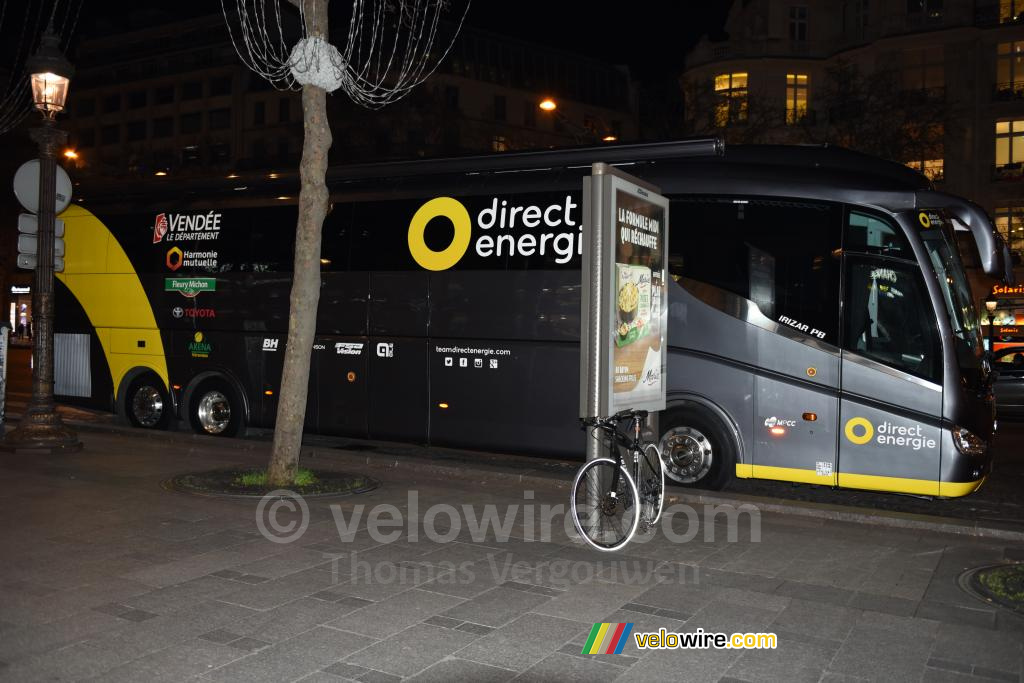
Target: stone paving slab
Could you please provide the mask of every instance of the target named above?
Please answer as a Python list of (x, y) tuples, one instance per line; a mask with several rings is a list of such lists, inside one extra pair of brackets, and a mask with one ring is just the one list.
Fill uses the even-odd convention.
[[(274, 543), (258, 534), (255, 501), (229, 501), (165, 491), (159, 483), (174, 473), (256, 461), (260, 453), (223, 447), (207, 450), (116, 435), (86, 433), (86, 450), (74, 457), (0, 458), (0, 473), (8, 483), (11, 514), (0, 538), (0, 680), (182, 681), (505, 681), (704, 680), (717, 682), (901, 680), (1020, 681), (1024, 668), (1024, 619), (965, 595), (955, 583), (961, 572), (976, 565), (1024, 558), (1024, 543), (768, 515), (760, 518), (760, 535), (744, 526), (730, 542), (726, 524), (697, 513), (703, 531), (689, 543), (672, 543), (662, 529), (618, 554), (596, 553), (556, 529), (548, 542), (530, 541), (533, 530), (520, 518), (507, 539), (439, 525), (438, 532), (454, 531), (451, 543), (409, 538), (406, 526), (395, 543), (384, 543), (367, 532), (365, 511), (357, 527), (339, 534), (329, 500), (311, 500), (308, 534), (293, 544)], [(777, 650), (639, 650), (631, 640), (620, 655), (582, 655), (583, 642), (596, 622), (633, 622), (637, 631), (764, 631), (778, 634)], [(460, 479), (438, 479), (393, 468), (372, 495), (340, 501), (347, 522), (358, 505), (387, 504), (407, 513), (409, 489), (417, 490), (421, 512), (434, 503), (475, 506), (524, 504), (523, 484), (489, 482), (485, 491)], [(561, 504), (563, 492), (536, 490), (536, 504)], [(668, 530), (683, 530), (690, 521), (667, 519)]]

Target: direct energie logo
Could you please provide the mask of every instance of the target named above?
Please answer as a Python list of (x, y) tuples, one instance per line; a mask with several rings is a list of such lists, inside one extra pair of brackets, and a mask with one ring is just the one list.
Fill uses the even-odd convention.
[[(868, 443), (874, 435), (874, 426), (866, 418), (860, 417), (854, 417), (847, 421), (844, 430), (846, 438), (851, 442), (858, 445), (862, 445)], [(861, 432), (858, 434), (858, 426)]]
[[(476, 257), (485, 259), (515, 257), (542, 257), (560, 265), (568, 264), (582, 253), (582, 222), (578, 214), (580, 206), (570, 194), (543, 197), (541, 203), (528, 203), (534, 196), (505, 199), (497, 197), (469, 202), (473, 207), (473, 214), (462, 201), (449, 197), (439, 197), (428, 200), (418, 208), (410, 220), (407, 237), (410, 254), (416, 263), (425, 270), (440, 271), (452, 268), (471, 250)], [(435, 250), (426, 243), (427, 226), (434, 218), (446, 218), (453, 226), (453, 236), (450, 243), (441, 250)]]
[[(410, 223), (408, 233), (408, 242), (410, 253), (416, 262), (425, 269), (433, 271), (447, 270), (453, 266), (462, 258), (469, 246), (471, 237), (471, 222), (469, 214), (464, 205), (457, 200), (449, 197), (437, 197), (423, 204), (414, 215)], [(454, 229), (454, 235), (451, 244), (441, 251), (434, 251), (425, 242), (426, 225), (434, 218), (442, 216), (450, 220)]]

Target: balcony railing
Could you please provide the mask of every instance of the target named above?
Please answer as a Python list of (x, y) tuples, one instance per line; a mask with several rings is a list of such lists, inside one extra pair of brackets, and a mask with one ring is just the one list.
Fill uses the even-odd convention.
[(1024, 99), (1024, 81), (1014, 81), (995, 84), (993, 91), (993, 99), (996, 101), (1009, 101), (1013, 100)]
[(1020, 162), (1013, 162), (995, 166), (993, 172), (993, 180), (997, 181), (1002, 180), (1017, 181), (1024, 180), (1024, 165)]

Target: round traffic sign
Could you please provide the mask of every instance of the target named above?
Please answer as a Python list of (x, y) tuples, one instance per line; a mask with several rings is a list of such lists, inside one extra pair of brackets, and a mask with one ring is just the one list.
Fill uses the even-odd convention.
[[(25, 209), (33, 213), (38, 213), (39, 203), (39, 159), (33, 159), (21, 165), (15, 173), (13, 185), (16, 197)], [(55, 213), (60, 214), (69, 206), (72, 196), (72, 184), (67, 172), (58, 164), (56, 170), (56, 190)]]

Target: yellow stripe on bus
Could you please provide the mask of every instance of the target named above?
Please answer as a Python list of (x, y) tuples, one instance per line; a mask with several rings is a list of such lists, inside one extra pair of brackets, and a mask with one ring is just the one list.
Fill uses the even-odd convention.
[[(838, 487), (946, 497), (959, 497), (967, 495), (980, 488), (985, 478), (972, 482), (952, 482), (925, 480), (896, 477), (847, 473), (839, 472), (838, 477)], [(755, 478), (827, 485), (833, 484), (833, 475), (821, 476), (812, 470), (745, 464), (736, 464), (736, 474), (737, 478)]]
[[(78, 205), (71, 205), (60, 217), (65, 221), (65, 272), (55, 274), (76, 298), (96, 331), (110, 371), (115, 394), (126, 373), (134, 367), (148, 367), (163, 381), (166, 387), (169, 383), (165, 352), (150, 302), (130, 260), (117, 240), (105, 225), (89, 211)], [(137, 345), (141, 340), (146, 344), (141, 347)]]

